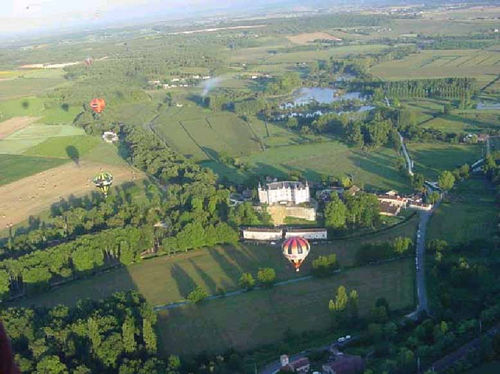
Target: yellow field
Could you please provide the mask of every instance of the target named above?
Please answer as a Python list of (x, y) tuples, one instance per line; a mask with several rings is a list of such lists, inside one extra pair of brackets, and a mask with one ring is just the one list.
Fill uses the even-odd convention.
[(0, 186), (0, 227), (4, 228), (7, 224), (16, 224), (49, 208), (54, 203), (70, 195), (80, 196), (96, 189), (90, 179), (99, 172), (104, 170), (113, 173), (115, 185), (143, 178), (143, 173), (127, 165), (121, 166), (89, 161), (81, 161), (78, 166), (72, 162), (36, 174), (5, 185)]

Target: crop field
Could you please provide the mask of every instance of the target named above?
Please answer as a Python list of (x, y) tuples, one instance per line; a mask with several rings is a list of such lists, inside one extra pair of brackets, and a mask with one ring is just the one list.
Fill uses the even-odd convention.
[(340, 37), (334, 36), (328, 33), (324, 32), (315, 32), (313, 33), (305, 33), (294, 35), (288, 36), (287, 38), (292, 42), (296, 44), (307, 44), (316, 40), (328, 40), (339, 41), (343, 39)]
[(24, 154), (26, 155), (61, 158), (69, 158), (77, 162), (79, 158), (87, 153), (103, 141), (97, 137), (93, 137), (85, 135), (80, 135), (78, 136), (65, 136), (51, 137), (27, 150)]
[[(85, 137), (83, 129), (67, 125), (50, 125), (35, 124), (24, 128), (16, 132), (4, 139), (0, 141), (0, 154), (21, 154), (25, 152), (32, 155), (38, 154), (36, 151), (31, 153), (31, 148), (36, 147), (40, 144), (49, 140), (50, 138), (52, 143), (58, 143), (57, 139), (63, 138), (61, 144), (73, 137), (79, 138), (80, 136)], [(53, 150), (48, 149), (42, 156), (59, 157), (51, 151)]]
[(465, 145), (438, 143), (408, 143), (408, 150), (411, 157), (415, 164), (415, 171), (423, 174), (428, 178), (436, 180), (439, 174), (444, 170), (451, 170), (466, 163), (471, 164), (476, 161), (482, 156), (484, 149), (484, 145), (480, 144), (474, 145)]
[(8, 79), (0, 80), (0, 100), (4, 100), (9, 99), (40, 94), (49, 89), (65, 83), (64, 72), (62, 69), (54, 69), (50, 70), (20, 71), (16, 71), (15, 74)]
[(266, 290), (251, 291), (237, 296), (219, 299), (199, 305), (190, 305), (160, 312), (158, 322), (161, 346), (165, 352), (180, 354), (196, 354), (202, 351), (219, 352), (232, 348), (239, 350), (247, 350), (264, 344), (273, 343), (283, 339), (285, 333), (289, 328), (295, 333), (314, 330), (323, 330), (329, 328), (331, 321), (328, 309), (328, 301), (333, 298), (336, 290), (342, 284), (349, 290), (356, 289), (359, 295), (359, 310), (361, 315), (366, 315), (378, 297), (385, 297), (392, 309), (399, 309), (412, 306), (414, 302), (413, 260), (402, 260), (384, 264), (351, 269), (326, 279), (312, 279)]
[[(95, 162), (80, 160), (78, 164), (72, 162), (34, 174), (5, 185), (0, 186), (0, 227), (4, 227), (9, 223), (15, 224), (24, 220), (31, 215), (35, 215), (43, 211), (62, 198), (71, 195), (79, 196), (94, 190), (95, 188), (91, 180), (97, 173), (103, 170), (112, 172), (115, 185), (142, 178), (142, 173), (125, 164), (120, 166), (108, 164), (104, 162)], [(15, 177), (20, 177), (19, 172)]]
[(100, 298), (108, 296), (117, 291), (135, 289), (141, 292), (152, 305), (160, 305), (184, 300), (188, 293), (197, 285), (201, 286), (210, 294), (216, 294), (222, 290), (226, 292), (239, 288), (238, 280), (242, 272), (250, 272), (254, 274), (262, 267), (274, 267), (278, 280), (294, 279), (309, 273), (311, 269), (311, 261), (318, 256), (336, 253), (340, 266), (347, 267), (354, 265), (355, 252), (362, 244), (388, 241), (398, 236), (414, 237), (419, 217), (414, 217), (402, 225), (362, 238), (339, 239), (327, 244), (315, 244), (308, 259), (304, 264), (300, 273), (296, 273), (284, 260), (279, 246), (248, 244), (240, 243), (236, 246), (221, 246), (190, 251), (173, 257), (165, 256), (151, 259), (123, 268), (100, 274), (94, 277), (75, 281), (57, 288), (47, 293), (19, 301), (20, 305), (37, 305), (50, 306), (61, 304), (74, 305), (78, 300), (86, 298)]
[(425, 50), (418, 53), (406, 57), (401, 60), (384, 62), (373, 67), (370, 72), (382, 79), (389, 80), (453, 77), (473, 77), (477, 79), (480, 87), (491, 81), (497, 76), (500, 65), (500, 52), (493, 50)]
[(29, 125), (38, 119), (36, 117), (32, 117), (26, 116), (28, 117), (14, 117), (0, 123), (0, 140), (7, 138), (10, 135), (24, 128)]
[(154, 122), (154, 126), (166, 142), (182, 154), (199, 160), (216, 159), (220, 151), (224, 151), (233, 156), (246, 155), (259, 150), (259, 144), (256, 140), (251, 127), (232, 113), (222, 113), (216, 114), (204, 113), (197, 109), (188, 108), (179, 110), (172, 109), (158, 117)]
[(464, 243), (476, 239), (491, 239), (494, 235), (496, 231), (496, 218), (498, 214), (497, 206), (495, 204), (495, 191), (493, 186), (485, 180), (472, 178), (472, 179), (460, 182), (455, 189), (451, 191), (447, 199), (443, 201), (432, 217), (428, 229), (428, 240), (435, 239), (443, 239), (452, 244)]
[(82, 106), (66, 105), (56, 100), (29, 96), (20, 98), (0, 101), (0, 121), (3, 121), (13, 117), (26, 116), (39, 117), (38, 122), (44, 123), (49, 125), (56, 124), (67, 124), (72, 122), (78, 113), (82, 110)]
[(49, 169), (59, 166), (67, 161), (65, 160), (50, 158), (35, 157), (19, 155), (0, 154), (0, 185), (8, 184), (14, 181), (40, 172)]

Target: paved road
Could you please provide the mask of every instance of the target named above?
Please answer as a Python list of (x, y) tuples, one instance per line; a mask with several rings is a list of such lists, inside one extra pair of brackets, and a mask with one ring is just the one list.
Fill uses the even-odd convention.
[(405, 145), (403, 136), (398, 132), (398, 136), (399, 135), (402, 147), (402, 150), (407, 164), (408, 172), (410, 176), (414, 174), (412, 168), (413, 170), (413, 164), (411, 160), (407, 151), (406, 145)]
[(425, 279), (425, 236), (428, 222), (432, 212), (422, 211), (419, 214), (419, 222), (416, 243), (416, 274), (417, 304), (416, 313), (418, 314), (423, 311), (429, 313)]

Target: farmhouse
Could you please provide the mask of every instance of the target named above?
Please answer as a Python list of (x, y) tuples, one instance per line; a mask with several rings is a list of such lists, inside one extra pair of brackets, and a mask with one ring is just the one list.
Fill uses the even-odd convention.
[(242, 229), (242, 233), (243, 239), (250, 240), (257, 240), (266, 241), (277, 240), (281, 240), (283, 236), (283, 230), (276, 228), (267, 228), (250, 227)]
[(402, 208), (406, 207), (408, 203), (408, 198), (399, 196), (396, 191), (389, 191), (384, 194), (377, 195), (377, 198), (380, 204), (380, 214), (387, 216), (397, 216)]
[(310, 228), (298, 229), (288, 228), (286, 229), (285, 238), (287, 239), (291, 237), (299, 236), (304, 238), (307, 239), (321, 239), (319, 240), (327, 239), (327, 232), (326, 228)]
[(296, 205), (310, 201), (310, 192), (308, 182), (305, 183), (293, 181), (283, 181), (277, 182), (267, 183), (265, 187), (262, 187), (259, 182), (258, 193), (260, 203), (271, 205), (279, 203), (284, 204), (290, 203)]

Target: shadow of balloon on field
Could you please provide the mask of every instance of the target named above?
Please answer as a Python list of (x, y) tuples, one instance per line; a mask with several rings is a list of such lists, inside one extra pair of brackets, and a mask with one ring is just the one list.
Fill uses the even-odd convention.
[(79, 166), (79, 161), (80, 157), (79, 152), (77, 148), (71, 145), (70, 145), (66, 147), (66, 153), (69, 158), (78, 166)]

